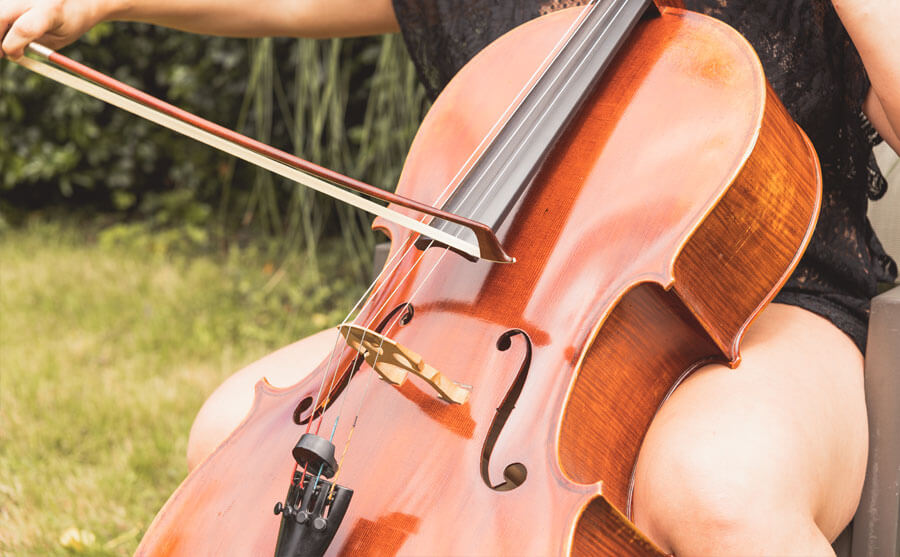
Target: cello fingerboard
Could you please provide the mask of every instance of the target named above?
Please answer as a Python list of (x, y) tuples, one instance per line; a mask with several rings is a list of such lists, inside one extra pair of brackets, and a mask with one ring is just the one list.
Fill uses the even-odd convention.
[[(654, 7), (652, 13), (646, 10), (655, 4), (650, 0), (599, 0), (589, 5), (587, 14), (518, 105), (492, 141), (462, 179), (454, 192), (444, 204), (442, 209), (486, 224), (496, 231), (527, 188), (555, 143), (609, 65), (622, 44), (645, 13), (659, 14)], [(471, 231), (449, 222), (434, 223), (437, 228), (469, 241), (477, 241)], [(423, 248), (431, 244), (429, 239), (421, 237), (416, 246)]]

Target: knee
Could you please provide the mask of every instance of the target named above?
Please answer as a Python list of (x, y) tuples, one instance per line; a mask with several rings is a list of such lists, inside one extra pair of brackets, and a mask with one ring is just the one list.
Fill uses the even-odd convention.
[(815, 523), (803, 493), (791, 492), (790, 487), (764, 482), (759, 459), (748, 459), (739, 452), (725, 455), (707, 447), (691, 447), (689, 443), (683, 450), (671, 453), (659, 465), (639, 467), (634, 496), (635, 521), (640, 529), (645, 532), (664, 549), (682, 557), (693, 555), (768, 555), (772, 554), (831, 555), (830, 544)]
[(217, 387), (201, 407), (191, 427), (187, 447), (187, 459), (188, 469), (192, 470), (204, 459), (235, 429), (246, 416), (252, 405), (254, 394), (254, 384), (264, 376), (245, 369), (234, 374)]
[(704, 531), (715, 537), (739, 530), (747, 524), (747, 509), (753, 503), (751, 486), (746, 485), (746, 477), (738, 473), (729, 474), (714, 462), (714, 458), (706, 451), (696, 451), (685, 450), (667, 454), (663, 462), (649, 464), (643, 454), (637, 471), (633, 503), (636, 524), (654, 540), (669, 548), (679, 546), (679, 538), (688, 531)]

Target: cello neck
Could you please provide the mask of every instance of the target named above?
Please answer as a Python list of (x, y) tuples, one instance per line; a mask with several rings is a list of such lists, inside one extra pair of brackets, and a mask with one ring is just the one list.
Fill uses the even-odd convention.
[[(586, 13), (527, 92), (510, 112), (507, 120), (461, 180), (454, 191), (443, 205), (442, 210), (476, 219), (496, 231), (521, 196), (567, 125), (601, 77), (636, 24), (653, 4), (650, 0), (596, 0), (586, 8)], [(453, 223), (442, 222), (435, 227), (456, 236), (469, 239), (471, 232)], [(421, 248), (431, 244), (420, 241), (417, 245)]]

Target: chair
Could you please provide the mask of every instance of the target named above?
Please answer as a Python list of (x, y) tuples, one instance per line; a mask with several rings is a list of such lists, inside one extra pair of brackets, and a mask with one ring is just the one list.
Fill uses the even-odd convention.
[(865, 366), (865, 383), (870, 435), (869, 454), (866, 479), (860, 504), (851, 524), (832, 546), (839, 557), (891, 557), (900, 555), (900, 286), (873, 298)]
[[(833, 547), (838, 557), (889, 557), (900, 556), (900, 285), (873, 298), (865, 366), (865, 385), (870, 435), (869, 456), (866, 479), (860, 504), (851, 524), (834, 543)], [(890, 184), (886, 197), (870, 206), (869, 216), (888, 253), (900, 257), (900, 161), (884, 143), (876, 149), (876, 157)]]

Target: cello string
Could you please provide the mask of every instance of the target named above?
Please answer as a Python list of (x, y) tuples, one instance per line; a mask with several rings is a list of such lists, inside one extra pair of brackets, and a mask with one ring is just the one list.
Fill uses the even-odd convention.
[[(567, 43), (572, 40), (573, 35), (583, 26), (587, 18), (599, 4), (595, 2), (591, 2), (573, 22), (562, 36), (555, 46), (545, 58), (544, 62), (535, 73), (539, 71), (544, 75), (550, 66), (546, 66), (547, 59), (559, 54), (557, 47), (564, 41)], [(522, 121), (518, 122), (515, 128), (513, 128), (513, 134), (521, 130), (525, 123), (525, 119), (537, 110), (537, 107), (547, 103), (544, 102), (548, 94), (547, 90), (552, 90), (552, 86), (546, 90), (542, 91), (532, 107), (528, 111)], [(550, 102), (555, 101), (561, 93), (565, 86), (572, 81), (574, 75), (584, 62), (582, 61), (576, 65), (575, 70), (568, 73), (568, 77), (556, 77), (550, 85), (553, 85), (560, 80), (565, 80), (563, 86)], [(598, 37), (592, 37), (592, 32), (600, 28), (603, 22), (597, 21), (577, 46), (579, 48), (592, 38), (596, 41), (600, 41), (606, 34), (606, 30), (602, 31)], [(477, 204), (474, 210), (475, 214), (487, 198), (491, 191), (495, 189), (500, 180), (496, 179), (488, 186), (486, 194)], [(517, 153), (522, 149), (520, 145), (513, 153), (513, 154), (500, 169), (498, 175), (502, 175), (503, 171), (508, 168)], [(380, 349), (385, 339), (393, 328), (392, 324), (388, 328), (387, 332), (381, 336), (379, 347)], [(616, 19), (624, 7), (624, 3), (619, 3), (618, 9), (613, 13), (612, 17)], [(342, 414), (342, 412), (346, 398), (341, 405), (338, 415), (335, 420), (335, 427)], [(463, 195), (463, 202), (471, 194), (474, 188), (472, 188)], [(497, 162), (496, 155), (495, 158), (488, 163), (489, 167)], [(443, 259), (442, 256), (434, 265), (438, 266)], [(523, 90), (527, 88), (531, 84), (531, 80), (529, 80)], [(432, 239), (426, 248), (432, 246), (434, 242)], [(431, 271), (429, 271), (424, 280), (431, 276)], [(526, 142), (533, 132), (530, 132), (525, 139)], [(384, 306), (376, 313), (376, 317), (382, 311)], [(512, 141), (508, 139), (505, 145), (509, 145)], [(377, 363), (378, 356), (377, 354), (373, 363)], [(512, 107), (508, 106), (504, 116)], [(416, 291), (417, 293), (421, 287), (425, 283), (423, 282)], [(517, 97), (517, 101), (521, 96), (521, 90)], [(390, 299), (396, 293), (396, 289), (391, 295)], [(365, 339), (365, 333), (364, 331), (362, 341)], [(334, 427), (332, 433), (332, 438), (334, 434)], [(409, 272), (404, 279), (408, 278)], [(483, 143), (486, 138), (483, 138), (482, 141)], [(534, 78), (534, 74), (532, 74), (532, 79)], [(501, 122), (503, 118), (501, 115)]]
[[(432, 274), (437, 268), (439, 263), (446, 255), (448, 251), (444, 251), (440, 256), (438, 260), (431, 268), (412, 294), (407, 303), (411, 304), (413, 300)], [(336, 417), (334, 423), (329, 441), (333, 441), (338, 422), (343, 414), (343, 409), (349, 397), (343, 397)], [(371, 367), (374, 369), (378, 361), (386, 334), (381, 334), (379, 345)], [(402, 319), (403, 312), (400, 312), (392, 318), (390, 322), (385, 326), (388, 331), (392, 330), (394, 325)], [(423, 259), (427, 248), (426, 248), (417, 260), (416, 264)], [(360, 399), (360, 405), (365, 396), (364, 396), (368, 389), (368, 382), (366, 387), (363, 392), (363, 396)], [(360, 406), (356, 412), (356, 416), (358, 419)], [(396, 293), (396, 288), (393, 294)]]
[[(350, 441), (357, 425), (361, 414), (361, 409), (366, 398), (371, 382), (371, 374), (357, 406), (357, 410), (346, 441), (343, 449), (337, 474), (339, 475), (340, 465), (343, 461), (349, 448)], [(446, 254), (446, 250), (428, 272), (425, 277), (410, 297), (410, 303), (428, 280), (432, 273), (439, 265)], [(573, 78), (585, 60), (579, 60), (573, 69), (567, 73), (568, 77), (564, 77), (563, 89)], [(583, 45), (592, 38), (597, 41), (601, 41), (608, 31), (604, 30), (596, 37), (591, 37), (589, 32), (587, 37), (584, 38), (579, 46)], [(342, 400), (341, 409), (335, 421), (332, 431), (332, 441), (334, 436), (338, 422), (342, 413), (342, 409), (346, 399)], [(512, 157), (500, 168), (500, 175), (509, 165), (511, 160), (515, 159), (515, 153), (517, 153), (521, 147), (514, 152)], [(617, 18), (624, 8), (624, 4), (620, 3), (615, 11), (612, 15), (613, 18)], [(380, 337), (382, 345), (385, 337), (388, 336), (397, 320), (388, 327), (387, 332)], [(542, 104), (546, 95), (544, 91), (535, 106)], [(495, 187), (498, 181), (496, 181), (489, 186), (487, 194)], [(587, 13), (596, 8), (597, 4), (595, 4), (588, 9), (583, 11)], [(601, 21), (594, 25), (594, 30), (600, 29)], [(548, 102), (553, 103), (560, 93), (558, 93)], [(533, 132), (529, 132), (525, 139), (526, 142)], [(377, 363), (378, 354), (381, 352), (377, 350), (375, 361)], [(516, 131), (522, 127), (523, 123), (519, 123)], [(536, 109), (533, 106), (529, 113), (529, 115)], [(475, 210), (479, 208), (483, 200), (481, 200)], [(544, 118), (541, 114), (538, 123)], [(432, 239), (428, 246), (434, 243)], [(335, 484), (337, 479), (336, 475)]]
[[(338, 482), (346, 455), (347, 455), (353, 436), (358, 424), (364, 402), (368, 399), (368, 394), (370, 390), (374, 373), (371, 373), (368, 377), (362, 393), (358, 401), (353, 421), (348, 432), (341, 455), (339, 459), (335, 477), (333, 479), (327, 497), (332, 497), (334, 489)], [(444, 251), (425, 276), (410, 297), (408, 303), (412, 303), (416, 296), (428, 281), (431, 275), (437, 268), (443, 260), (446, 255), (446, 251)], [(380, 336), (380, 340), (378, 348), (375, 353), (375, 357), (371, 367), (376, 368), (378, 358), (381, 353), (381, 348), (385, 339), (393, 329), (395, 324), (400, 320), (401, 316), (398, 314), (393, 323), (388, 324), (386, 332)], [(333, 442), (336, 432), (338, 424), (343, 414), (348, 396), (344, 397), (341, 402), (339, 410), (333, 425), (329, 440)], [(576, 64), (574, 69), (568, 72), (569, 77), (565, 79), (565, 86), (573, 79), (572, 75), (576, 73), (583, 63), (583, 59)], [(504, 172), (521, 148), (520, 147), (515, 150), (506, 163), (501, 168), (498, 173), (499, 176)], [(526, 117), (535, 111), (534, 106), (542, 104), (546, 96), (546, 92), (542, 92), (536, 103), (526, 115)], [(534, 128), (542, 122), (544, 115), (540, 113), (537, 123), (532, 124), (532, 130), (528, 132), (524, 142), (534, 133)], [(498, 181), (496, 180), (488, 188), (487, 194), (496, 187)], [(619, 9), (613, 14), (613, 18), (617, 18), (623, 7), (620, 5)], [(487, 195), (477, 202), (476, 211), (487, 197)], [(600, 41), (606, 33), (604, 29), (595, 40)], [(583, 46), (585, 42), (589, 39), (591, 33), (587, 33), (589, 37), (585, 37), (579, 46)], [(518, 131), (525, 124), (520, 122), (515, 131)], [(558, 93), (550, 102), (555, 101), (559, 94)], [(428, 248), (435, 242), (431, 241)], [(489, 164), (496, 164), (492, 160)], [(601, 24), (597, 23), (595, 29)], [(467, 196), (471, 192), (465, 192)], [(592, 10), (596, 6), (589, 8)], [(586, 13), (591, 10), (585, 10)], [(409, 274), (404, 279), (408, 278)]]
[[(569, 42), (577, 30), (584, 25), (584, 22), (587, 18), (599, 4), (591, 2), (572, 23), (557, 43), (557, 47), (563, 41)], [(341, 464), (349, 448), (349, 444), (356, 427), (363, 403), (368, 398), (367, 396), (371, 383), (371, 374), (369, 379), (366, 383), (359, 401), (353, 422), (342, 452)], [(523, 128), (527, 119), (543, 102), (548, 93), (546, 90), (541, 92), (537, 100), (529, 109), (525, 116), (516, 126), (513, 130), (513, 135)], [(373, 361), (371, 367), (375, 368), (385, 339), (393, 329), (394, 325), (400, 320), (400, 316), (396, 317), (393, 323), (387, 324), (387, 330), (384, 334), (380, 335), (380, 342)], [(410, 304), (416, 295), (427, 282), (433, 272), (443, 260), (446, 254), (446, 250), (433, 265), (419, 285), (410, 297)], [(525, 85), (520, 93), (507, 109), (492, 129), (496, 128), (500, 121), (503, 121), (504, 117), (515, 103), (517, 107), (521, 105), (522, 93), (530, 84), (533, 89), (536, 84), (534, 80), (534, 74), (532, 74), (532, 79)], [(344, 409), (348, 395), (342, 400), (332, 428), (329, 440), (333, 441), (337, 428), (337, 426), (343, 414)], [(386, 305), (393, 297), (399, 288), (411, 275), (411, 270), (401, 280), (398, 288), (394, 290), (379, 310), (375, 313), (370, 321), (369, 325), (371, 325)], [(540, 67), (535, 73), (539, 71), (544, 75), (552, 63), (547, 65), (546, 60), (555, 54), (558, 56), (562, 49), (551, 49), (551, 51), (545, 59), (542, 72)], [(520, 145), (513, 153), (512, 157), (501, 167), (499, 174), (501, 174), (509, 165), (521, 148)], [(580, 61), (576, 66), (574, 71), (570, 71), (567, 77), (563, 77), (565, 85), (571, 82), (573, 73), (582, 65), (583, 61)], [(493, 183), (489, 185), (486, 194), (489, 194), (496, 186), (499, 183), (499, 179), (495, 179)], [(578, 47), (582, 46), (592, 37), (592, 32), (589, 32), (582, 40)], [(475, 208), (475, 213), (488, 197), (486, 196), (479, 200)], [(316, 431), (318, 433), (324, 418), (324, 410), (319, 418), (319, 422)], [(473, 187), (463, 195), (463, 202), (471, 194), (474, 189)], [(613, 15), (614, 19), (622, 11), (623, 5), (619, 3), (619, 8)], [(488, 162), (488, 168), (492, 165), (497, 164), (497, 154), (493, 159)], [(601, 27), (602, 21), (598, 21), (590, 31), (593, 31)], [(604, 29), (594, 41), (600, 41), (606, 33)], [(348, 381), (352, 380), (354, 374), (357, 369), (351, 369)], [(364, 344), (367, 326), (363, 332), (360, 344)], [(416, 261), (417, 266), (424, 255), (424, 249), (422, 254)], [(426, 250), (434, 244), (433, 238), (426, 247)], [(557, 83), (561, 78), (557, 76), (551, 84)], [(507, 138), (507, 142), (504, 146), (509, 145), (512, 140)], [(453, 184), (452, 180), (445, 189), (444, 192)], [(331, 384), (338, 374), (336, 369)], [(527, 134), (526, 140), (532, 135), (533, 131)], [(538, 121), (538, 124), (544, 118), (542, 114)], [(488, 137), (482, 138), (482, 145)], [(557, 98), (560, 93), (557, 93), (553, 100)], [(470, 161), (475, 153), (469, 156)], [(532, 124), (532, 128), (536, 127), (536, 124)]]
[[(347, 323), (349, 316), (360, 309), (360, 305), (363, 301), (368, 299), (369, 294), (391, 266), (396, 262), (397, 267), (408, 252), (412, 244), (412, 235), (406, 241), (407, 245), (401, 256), (401, 251), (397, 250), (384, 266), (380, 272), (357, 301), (346, 317), (341, 323), (341, 326)], [(314, 400), (313, 412), (316, 411), (331, 365), (338, 343), (339, 337), (335, 342), (330, 353), (328, 361), (326, 365), (326, 372), (321, 383), (318, 391)], [(307, 424), (306, 434), (309, 432), (313, 421), (311, 417)], [(378, 290), (372, 293), (372, 297), (377, 294)], [(333, 387), (333, 378), (331, 387)]]
[[(364, 402), (368, 398), (368, 394), (374, 374), (370, 374), (358, 403), (353, 422), (348, 433), (340, 459), (337, 474), (331, 487), (332, 492), (337, 482), (344, 459), (348, 451), (353, 435), (358, 424)], [(433, 272), (443, 260), (446, 254), (446, 250), (434, 264), (416, 289), (410, 297), (410, 304), (416, 295), (427, 282)], [(348, 396), (343, 399), (337, 416), (336, 416), (331, 433), (330, 440), (333, 441), (339, 421), (343, 414), (343, 410)], [(536, 107), (542, 105), (547, 94), (545, 90), (526, 114), (526, 118), (532, 114), (536, 109)], [(385, 338), (392, 331), (395, 324), (399, 319), (399, 315), (393, 323), (388, 324), (388, 331), (380, 337), (379, 349), (382, 346)], [(568, 73), (569, 77), (565, 78), (564, 85), (569, 83), (573, 79), (572, 75), (581, 67), (584, 61), (579, 61), (573, 70)], [(502, 176), (502, 173), (509, 165), (521, 148), (520, 146), (501, 168), (498, 174)], [(376, 350), (376, 354), (372, 365), (373, 369), (377, 364), (377, 360), (382, 350)], [(596, 4), (585, 10), (584, 9), (583, 14), (589, 14), (592, 10), (596, 8)], [(584, 38), (579, 46), (583, 46), (587, 40), (591, 38), (592, 33), (588, 33), (588, 36)], [(498, 181), (496, 180), (488, 188), (487, 194), (495, 188)], [(621, 3), (618, 10), (613, 14), (613, 18), (618, 17), (622, 10)], [(524, 125), (524, 121), (520, 121), (513, 133), (519, 130)], [(604, 29), (595, 40), (600, 41), (606, 33)], [(486, 198), (485, 196), (478, 203), (475, 210), (477, 210)], [(601, 22), (595, 23), (595, 29), (600, 28)], [(538, 124), (543, 120), (543, 115), (539, 115)], [(526, 136), (525, 142), (531, 135), (533, 131)], [(496, 158), (488, 164), (495, 164)], [(579, 25), (583, 24), (584, 19), (580, 20)], [(552, 99), (554, 100), (558, 97), (559, 93)], [(471, 190), (463, 197), (467, 197)], [(431, 241), (429, 247), (435, 242)], [(537, 124), (531, 124), (535, 128)]]
[[(316, 401), (312, 407), (312, 412), (307, 422), (305, 433), (309, 433), (313, 422), (316, 410), (318, 407), (318, 400), (322, 392), (330, 365), (337, 345), (338, 338), (333, 346), (326, 369), (326, 374), (321, 384), (318, 392), (316, 396)], [(324, 412), (330, 398), (330, 393), (333, 388), (334, 380), (337, 375), (338, 369), (336, 365), (334, 372), (328, 394), (323, 405), (323, 410), (317, 422), (317, 425), (315, 433), (317, 435), (321, 427)], [(391, 261), (397, 260), (396, 264), (398, 267), (403, 258), (397, 259), (397, 255), (401, 252), (397, 251), (383, 268), (381, 272), (372, 283), (367, 290), (371, 290), (372, 288), (386, 271), (387, 268), (391, 265)], [(294, 481), (299, 463), (295, 462), (291, 474), (290, 480), (292, 484), (296, 485)], [(404, 258), (412, 245), (413, 236), (409, 236), (407, 242), (409, 245), (403, 253)], [(301, 487), (308, 468), (308, 464), (305, 464), (300, 479)], [(321, 465), (318, 474), (317, 472), (316, 481), (314, 487), (317, 485), (323, 469)], [(351, 310), (351, 314), (362, 301), (365, 298), (361, 297), (357, 302), (355, 307)], [(348, 380), (348, 384), (355, 370), (356, 369), (351, 368), (351, 376)], [(347, 347), (346, 344), (340, 353), (342, 356)], [(414, 265), (417, 265), (422, 256), (421, 255)], [(332, 439), (334, 434), (332, 431)]]
[[(418, 256), (412, 267), (397, 285), (384, 302), (373, 315), (374, 315), (369, 324), (364, 331), (360, 343), (364, 343), (366, 332), (377, 317), (386, 307), (390, 301), (403, 285), (405, 280), (425, 256), (425, 249)], [(350, 375), (347, 380), (349, 383), (359, 366), (351, 366)], [(318, 434), (321, 427), (324, 411), (320, 416), (315, 433)], [(329, 388), (333, 389), (334, 383), (334, 379), (337, 375), (337, 367), (332, 377), (332, 382)], [(343, 355), (347, 348), (346, 343), (339, 354)], [(340, 408), (342, 409), (347, 397), (343, 398)], [(329, 398), (329, 392), (326, 396), (326, 405)], [(339, 412), (338, 418), (341, 416)]]
[[(339, 477), (344, 459), (348, 451), (353, 434), (357, 426), (363, 405), (368, 396), (372, 384), (372, 380), (375, 374), (374, 369), (381, 351), (378, 350), (372, 365), (373, 372), (369, 374), (356, 408), (353, 422), (348, 433), (329, 493), (328, 498), (333, 491)], [(444, 250), (435, 263), (427, 273), (410, 297), (408, 303), (412, 304), (412, 301), (427, 282), (431, 275), (438, 267), (440, 263), (447, 255), (448, 251)], [(344, 397), (341, 403), (341, 407), (333, 425), (330, 441), (333, 441), (339, 420), (343, 411), (343, 407), (348, 397)], [(398, 314), (393, 319), (393, 323), (387, 328), (392, 328), (401, 318), (402, 314)], [(379, 349), (383, 344), (386, 335), (382, 335)]]
[[(536, 85), (552, 64), (553, 60), (562, 52), (567, 44), (572, 38), (577, 30), (582, 26), (590, 13), (599, 5), (596, 0), (591, 0), (582, 11), (579, 15), (568, 27), (554, 46), (550, 50), (542, 62), (535, 70), (520, 90), (473, 151), (454, 177), (447, 185), (438, 196), (435, 204), (439, 203), (451, 187), (456, 190), (471, 170), (470, 164), (477, 154), (478, 155), (486, 143), (494, 137), (494, 133), (502, 124), (506, 123), (511, 112), (520, 106), (521, 102)], [(372, 318), (365, 328), (368, 329), (380, 313), (396, 292), (395, 290), (378, 311), (374, 313)], [(319, 408), (319, 397), (329, 374), (327, 371), (323, 376), (322, 384), (316, 398), (313, 409)], [(337, 348), (340, 339), (338, 336), (332, 349), (332, 355), (329, 359), (329, 367), (333, 357), (334, 352)], [(337, 369), (332, 373), (332, 381), (326, 396), (329, 395), (337, 375)], [(347, 325), (354, 310), (351, 311), (339, 326)], [(472, 192), (472, 188), (464, 194), (462, 201), (465, 201)], [(410, 244), (403, 253), (403, 259), (413, 246)], [(407, 279), (411, 271), (399, 281), (401, 283)], [(494, 188), (497, 182), (488, 187), (488, 193)], [(434, 244), (434, 240), (431, 239), (426, 249)], [(352, 370), (348, 382), (352, 379), (353, 374), (355, 370)], [(324, 416), (324, 409), (319, 418), (320, 422)], [(346, 344), (341, 351), (341, 356), (346, 348)], [(365, 330), (361, 341), (365, 341)], [(520, 129), (523, 124), (521, 122), (516, 130)], [(459, 176), (466, 172), (461, 180)], [(359, 300), (354, 308), (355, 309), (359, 304)], [(360, 310), (360, 314), (365, 307), (365, 306)], [(364, 294), (360, 301), (364, 298), (366, 294)], [(423, 220), (428, 218), (426, 215)], [(476, 209), (480, 207), (480, 203)]]
[[(409, 247), (407, 247), (402, 256), (398, 260), (398, 255), (400, 255), (400, 250), (394, 253), (383, 267), (379, 274), (372, 282), (367, 289), (355, 304), (348, 315), (352, 315), (357, 309), (361, 303), (386, 272), (389, 267), (395, 262), (398, 267), (400, 262), (408, 251)], [(315, 412), (318, 407), (318, 402), (325, 384), (325, 377), (323, 377), (323, 381), (321, 382), (312, 407), (312, 413), (307, 423), (305, 433), (309, 433), (313, 422), (313, 417)], [(295, 481), (299, 463), (295, 461), (291, 474), (291, 484), (296, 485)], [(333, 360), (336, 344), (330, 352), (329, 359), (326, 368), (326, 375), (331, 366), (332, 358)], [(303, 471), (300, 475), (300, 480), (301, 487), (307, 471), (308, 466), (304, 465)], [(411, 235), (406, 242), (411, 246), (411, 241), (412, 237)], [(336, 367), (335, 373), (338, 371)], [(327, 407), (327, 400), (325, 404)]]
[[(536, 110), (538, 106), (551, 105), (563, 94), (565, 88), (574, 78), (578, 71), (586, 61), (586, 57), (581, 57), (573, 69), (568, 72), (562, 87), (557, 88), (557, 92), (552, 98), (544, 102), (547, 95), (547, 91), (542, 92), (540, 97), (529, 110), (525, 117), (532, 115)], [(525, 146), (538, 127), (546, 116), (546, 111), (538, 115), (538, 120), (532, 125), (525, 138), (519, 142), (512, 154), (501, 167), (498, 174), (502, 175), (505, 170), (515, 161), (516, 156)], [(618, 17), (621, 13), (625, 6), (625, 2), (620, 2), (618, 8), (613, 15), (614, 18)], [(488, 187), (487, 194), (489, 194), (500, 180), (498, 178)], [(607, 30), (603, 30), (595, 40), (599, 42), (607, 34), (608, 26)], [(525, 125), (522, 120), (514, 131), (517, 132)], [(584, 45), (590, 38), (589, 36), (584, 38), (579, 46)], [(598, 21), (595, 25), (595, 29), (600, 27), (602, 22)], [(549, 86), (548, 91), (554, 89)], [(478, 207), (474, 210), (477, 212)]]

